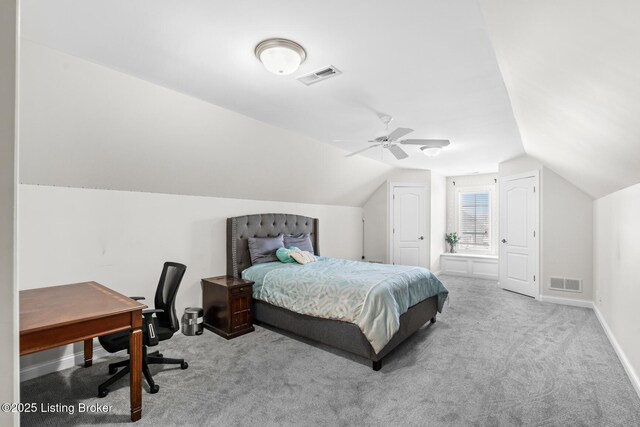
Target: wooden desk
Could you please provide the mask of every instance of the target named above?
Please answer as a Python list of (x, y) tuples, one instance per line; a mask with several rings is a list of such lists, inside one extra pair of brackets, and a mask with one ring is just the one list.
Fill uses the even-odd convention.
[(85, 364), (86, 368), (92, 364), (93, 338), (115, 332), (131, 330), (130, 347), (130, 359), (131, 363), (130, 384), (131, 420), (136, 421), (141, 418), (142, 397), (141, 393), (142, 359), (142, 310), (148, 307), (95, 282), (81, 283), (20, 291), (19, 299), (20, 307), (20, 356), (25, 355), (84, 340)]

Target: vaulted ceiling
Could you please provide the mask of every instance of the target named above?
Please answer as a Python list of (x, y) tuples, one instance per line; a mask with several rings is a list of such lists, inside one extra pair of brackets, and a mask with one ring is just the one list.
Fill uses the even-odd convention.
[(536, 158), (593, 197), (597, 198), (640, 181), (640, 0), (597, 1), (593, 0), (480, 0), (526, 152)]
[[(450, 138), (452, 146), (436, 158), (425, 158), (416, 147), (409, 147), (410, 158), (399, 162), (385, 151), (371, 150), (364, 155), (394, 166), (432, 170), (447, 175), (497, 171), (497, 163), (528, 152), (594, 197), (640, 181), (640, 53), (639, 49), (640, 31), (632, 20), (639, 15), (638, 1), (464, 0), (407, 0), (400, 2), (343, 1), (329, 0), (314, 4), (293, 0), (195, 1), (144, 0), (138, 1), (22, 0), (22, 37), (30, 40), (182, 92), (223, 107), (350, 151), (363, 147), (382, 127), (377, 114), (386, 113), (395, 117), (391, 125), (415, 128), (412, 138)], [(256, 43), (271, 37), (286, 37), (301, 43), (309, 56), (296, 74), (286, 77), (269, 74), (252, 53)], [(344, 74), (308, 87), (294, 78), (331, 64)]]

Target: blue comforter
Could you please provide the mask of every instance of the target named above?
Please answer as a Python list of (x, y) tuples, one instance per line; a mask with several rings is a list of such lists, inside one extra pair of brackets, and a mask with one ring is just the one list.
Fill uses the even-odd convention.
[(425, 268), (371, 263), (319, 257), (317, 261), (305, 265), (293, 264), (285, 264), (277, 262), (258, 264), (247, 269), (242, 274), (243, 278), (254, 281), (253, 297), (271, 304), (299, 313), (316, 317), (344, 321), (358, 325), (371, 344), (375, 352), (379, 352), (388, 343), (399, 328), (400, 316), (412, 306), (432, 296), (438, 295), (438, 311), (441, 312), (448, 294), (447, 290), (435, 275)]

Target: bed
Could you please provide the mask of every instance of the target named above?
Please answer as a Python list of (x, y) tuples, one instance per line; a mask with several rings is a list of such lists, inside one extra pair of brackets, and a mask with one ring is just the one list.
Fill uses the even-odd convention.
[[(303, 314), (254, 298), (253, 313), (254, 321), (292, 333), (368, 359), (372, 362), (373, 370), (381, 370), (383, 358), (418, 329), (428, 322), (435, 323), (438, 309), (446, 298), (446, 288), (444, 294), (430, 296), (412, 305), (400, 316), (397, 330), (383, 346), (378, 345), (376, 350), (359, 325), (353, 323)], [(236, 277), (242, 277), (242, 273), (251, 266), (251, 259), (248, 247), (248, 238), (253, 237), (274, 237), (280, 234), (289, 235), (309, 234), (316, 255), (320, 257), (319, 226), (319, 219), (290, 214), (257, 214), (237, 217), (227, 219), (227, 274)], [(361, 262), (351, 262), (363, 267), (369, 265)], [(374, 268), (385, 268), (380, 265)]]

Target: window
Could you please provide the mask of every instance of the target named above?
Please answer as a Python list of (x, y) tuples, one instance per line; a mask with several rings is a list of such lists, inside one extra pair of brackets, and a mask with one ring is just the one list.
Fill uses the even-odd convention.
[(498, 216), (499, 216), (497, 176), (496, 174), (487, 174), (485, 175), (478, 175), (451, 177), (447, 178), (448, 185), (447, 192), (447, 233), (456, 232), (459, 238), (457, 248), (460, 253), (467, 253), (481, 255), (496, 255), (500, 245), (498, 241), (499, 230)]
[(459, 246), (470, 249), (490, 250), (491, 246), (491, 193), (488, 191), (463, 191), (459, 192), (458, 215), (458, 226)]

